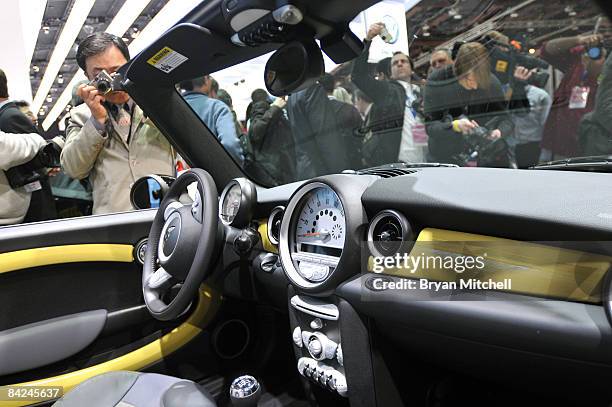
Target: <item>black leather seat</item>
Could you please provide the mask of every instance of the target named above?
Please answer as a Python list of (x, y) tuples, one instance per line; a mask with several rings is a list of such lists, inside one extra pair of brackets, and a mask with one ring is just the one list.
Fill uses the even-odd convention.
[(216, 403), (208, 393), (200, 386), (194, 382), (173, 377), (157, 374), (126, 371), (117, 371), (99, 375), (87, 380), (76, 387), (65, 395), (52, 406), (57, 407), (154, 407), (215, 407)]

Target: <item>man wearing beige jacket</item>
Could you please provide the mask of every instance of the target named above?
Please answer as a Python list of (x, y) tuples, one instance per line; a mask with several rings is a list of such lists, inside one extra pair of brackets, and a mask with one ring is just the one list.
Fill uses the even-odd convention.
[[(61, 155), (61, 162), (64, 172), (74, 178), (81, 179), (89, 177), (93, 192), (93, 214), (99, 214), (132, 210), (129, 197), (131, 186), (135, 180), (148, 174), (174, 175), (176, 155), (168, 141), (134, 103), (126, 92), (115, 91), (102, 95), (95, 86), (83, 84), (78, 87), (77, 94), (85, 103), (72, 109), (66, 131), (66, 142)], [(93, 80), (102, 71), (112, 74), (129, 60), (128, 48), (121, 38), (107, 33), (94, 33), (82, 41), (79, 45), (76, 58), (79, 65), (84, 71), (89, 80)]]
[(11, 188), (7, 179), (4, 171), (16, 166), (23, 164), (31, 160), (46, 143), (44, 139), (38, 134), (17, 134), (5, 133), (0, 131), (0, 225), (6, 225), (17, 224), (22, 222), (30, 206), (31, 192), (27, 192), (23, 187), (15, 189)]

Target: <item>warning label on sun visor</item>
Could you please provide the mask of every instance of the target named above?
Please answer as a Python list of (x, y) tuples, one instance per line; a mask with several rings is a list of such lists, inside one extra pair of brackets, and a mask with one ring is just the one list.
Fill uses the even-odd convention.
[(151, 65), (160, 70), (166, 73), (169, 73), (189, 59), (181, 54), (175, 51), (168, 47), (164, 47), (146, 62)]

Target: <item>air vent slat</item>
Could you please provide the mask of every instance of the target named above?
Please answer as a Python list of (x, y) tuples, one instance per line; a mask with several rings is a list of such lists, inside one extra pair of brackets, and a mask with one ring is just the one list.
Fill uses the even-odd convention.
[(359, 171), (358, 170), (357, 174), (362, 175), (374, 175), (379, 176), (383, 178), (391, 178), (406, 175), (413, 174), (419, 171), (415, 169), (401, 168), (373, 168)]

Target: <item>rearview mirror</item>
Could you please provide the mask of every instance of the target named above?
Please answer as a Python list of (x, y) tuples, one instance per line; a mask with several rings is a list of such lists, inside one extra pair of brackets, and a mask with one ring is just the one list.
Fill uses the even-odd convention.
[(130, 200), (134, 209), (141, 209), (158, 208), (160, 205), (162, 200), (168, 191), (170, 185), (175, 178), (155, 175), (149, 175), (138, 179), (133, 185), (130, 194)]
[(273, 95), (279, 97), (306, 88), (314, 83), (324, 73), (324, 66), (323, 57), (320, 49), (314, 40), (306, 40), (302, 41), (294, 41), (285, 45), (275, 52), (266, 63), (264, 79), (267, 90)]

